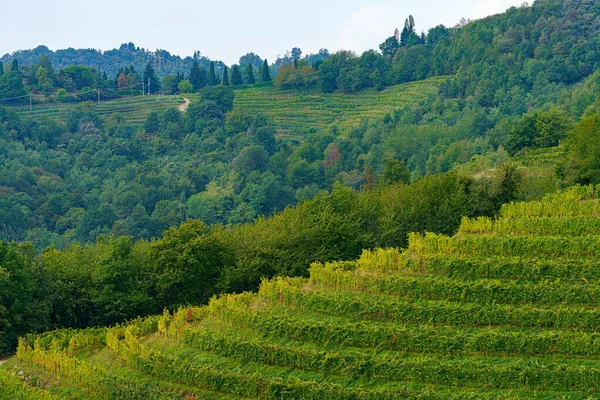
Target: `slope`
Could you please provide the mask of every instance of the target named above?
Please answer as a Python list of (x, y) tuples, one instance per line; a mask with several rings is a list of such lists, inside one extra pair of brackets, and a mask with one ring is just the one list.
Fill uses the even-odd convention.
[[(48, 382), (42, 389), (31, 384), (40, 381), (31, 366), (41, 367), (46, 375), (63, 377), (66, 383), (101, 398), (137, 399), (184, 398), (309, 398), (313, 399), (474, 398), (600, 398), (600, 340), (598, 336), (600, 287), (596, 282), (600, 275), (600, 202), (593, 187), (580, 187), (533, 202), (504, 205), (499, 219), (465, 219), (456, 236), (413, 234), (408, 249), (366, 251), (358, 261), (312, 265), (309, 278), (279, 278), (263, 282), (258, 292), (215, 297), (208, 306), (187, 308), (108, 329), (68, 330), (21, 338), (17, 356), (0, 369), (0, 393), (27, 393), (38, 391), (49, 398), (59, 392), (61, 382)], [(29, 369), (31, 374), (24, 380), (10, 372)]]
[[(115, 100), (103, 101), (93, 106), (93, 108), (100, 116), (109, 116), (114, 113), (119, 113), (123, 118), (126, 123), (139, 127), (142, 127), (148, 115), (152, 112), (161, 112), (167, 109), (185, 106), (185, 102), (184, 98), (177, 96), (139, 96), (135, 97), (126, 97)], [(31, 107), (25, 106), (14, 108), (21, 117), (34, 119), (46, 117), (51, 117), (66, 121), (71, 111), (78, 105), (74, 104), (48, 104), (46, 105), (39, 105)]]
[(448, 77), (436, 77), (422, 81), (414, 82), (393, 86), (381, 91), (369, 90), (351, 94), (339, 93), (328, 94), (315, 91), (278, 90), (274, 86), (264, 85), (236, 90), (235, 107), (240, 107), (250, 111), (265, 114), (269, 116), (280, 134), (291, 135), (302, 135), (326, 129), (332, 125), (336, 125), (341, 129), (347, 129), (360, 124), (363, 119), (376, 120), (381, 119), (388, 113), (392, 114), (398, 108), (417, 105), (431, 94), (437, 93), (438, 86)]

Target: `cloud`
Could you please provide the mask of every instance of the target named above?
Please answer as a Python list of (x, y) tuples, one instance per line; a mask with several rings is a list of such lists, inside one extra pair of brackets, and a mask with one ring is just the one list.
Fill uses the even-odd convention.
[(367, 49), (377, 49), (379, 44), (384, 41), (387, 37), (392, 36), (395, 28), (402, 28), (403, 22), (402, 12), (396, 7), (390, 4), (377, 4), (363, 7), (345, 20), (342, 28), (338, 35), (335, 45), (337, 49), (353, 50), (359, 53)]

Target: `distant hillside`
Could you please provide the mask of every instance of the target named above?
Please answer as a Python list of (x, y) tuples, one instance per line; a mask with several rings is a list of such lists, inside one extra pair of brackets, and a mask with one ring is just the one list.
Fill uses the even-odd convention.
[[(100, 69), (112, 77), (120, 70), (131, 65), (138, 71), (143, 71), (147, 63), (151, 63), (159, 78), (167, 74), (186, 73), (190, 71), (194, 58), (189, 56), (183, 58), (177, 55), (173, 55), (165, 50), (151, 51), (147, 49), (136, 47), (132, 42), (123, 44), (117, 49), (103, 51), (95, 49), (61, 49), (54, 51), (45, 46), (40, 46), (30, 50), (19, 50), (12, 53), (3, 55), (0, 61), (9, 64), (16, 58), (20, 65), (28, 66), (37, 64), (42, 56), (47, 56), (53, 66), (57, 71), (71, 65), (83, 65)], [(198, 60), (199, 64), (208, 68), (211, 61), (215, 61), (215, 69), (220, 74), (225, 63), (200, 56)]]
[(394, 249), (367, 251), (356, 261), (312, 264), (309, 278), (279, 278), (263, 281), (258, 292), (214, 297), (207, 306), (185, 308), (110, 328), (57, 331), (21, 338), (17, 355), (0, 368), (0, 395), (41, 399), (115, 398), (124, 399), (256, 398), (267, 399), (586, 399), (593, 398), (600, 384), (597, 335), (599, 312), (594, 306), (598, 302), (600, 206), (595, 187), (579, 187), (560, 195), (551, 195), (538, 202), (505, 204), (498, 219), (464, 219), (457, 236), (412, 234), (407, 251)]

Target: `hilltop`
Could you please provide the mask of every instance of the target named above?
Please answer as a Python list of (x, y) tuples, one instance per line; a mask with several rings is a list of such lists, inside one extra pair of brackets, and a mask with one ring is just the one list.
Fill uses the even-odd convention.
[(464, 219), (456, 236), (412, 234), (406, 251), (394, 249), (367, 251), (356, 261), (313, 263), (309, 278), (278, 278), (263, 281), (257, 293), (219, 296), (203, 307), (190, 307), (110, 328), (58, 331), (21, 338), (17, 355), (5, 363), (0, 374), (4, 395), (22, 398), (266, 398), (356, 398), (360, 399), (427, 398), (553, 398), (588, 399), (599, 390), (596, 335), (598, 312), (592, 307), (598, 300), (598, 244), (600, 203), (594, 187), (580, 187), (533, 202), (505, 204), (497, 218)]

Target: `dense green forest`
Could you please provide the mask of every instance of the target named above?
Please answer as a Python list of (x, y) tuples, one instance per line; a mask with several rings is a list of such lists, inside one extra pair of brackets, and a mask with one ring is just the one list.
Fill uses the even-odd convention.
[[(414, 19), (408, 18), (399, 39), (387, 38), (379, 49), (358, 56), (346, 51), (303, 56), (299, 48), (272, 64), (250, 52), (231, 68), (199, 56), (156, 66), (151, 53), (128, 44), (110, 53), (66, 51), (73, 56), (61, 58), (44, 48), (3, 57), (0, 70), (0, 99), (10, 99), (0, 110), (0, 278), (0, 354), (14, 350), (18, 336), (25, 332), (107, 325), (185, 305), (205, 303), (213, 294), (257, 289), (263, 276), (306, 276), (311, 262), (358, 258), (363, 249), (406, 246), (409, 232), (455, 233), (463, 216), (495, 216), (503, 203), (515, 200), (530, 200), (567, 185), (597, 183), (600, 82), (596, 1), (542, 1), (452, 28), (438, 27), (417, 36)], [(350, 126), (330, 125), (294, 132), (293, 102), (289, 109), (291, 132), (277, 131), (268, 110), (234, 104), (242, 92), (271, 85), (286, 96), (334, 92), (365, 102), (365, 109), (379, 107), (373, 93), (390, 86), (442, 75), (437, 89), (414, 101), (403, 101), (394, 112)], [(185, 112), (175, 108), (149, 113), (141, 127), (119, 113), (100, 115), (93, 101), (137, 93), (150, 80), (150, 92), (183, 93), (192, 100)], [(560, 157), (548, 179), (527, 179), (510, 158), (560, 145)], [(76, 103), (61, 118), (24, 116), (12, 107), (29, 102), (31, 93), (41, 102)]]

